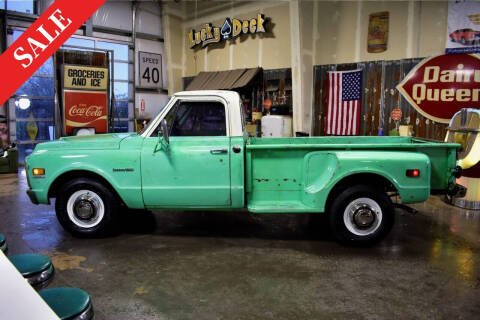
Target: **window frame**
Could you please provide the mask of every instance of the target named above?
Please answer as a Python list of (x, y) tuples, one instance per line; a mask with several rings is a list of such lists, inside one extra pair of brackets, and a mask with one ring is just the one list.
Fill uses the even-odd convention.
[[(166, 116), (167, 118), (171, 111), (173, 114), (173, 121), (171, 126), (169, 129), (169, 136), (172, 137), (227, 137), (227, 120), (225, 110), (225, 106), (223, 103), (214, 101), (191, 101), (179, 100), (177, 102)], [(196, 108), (208, 106), (210, 103), (214, 103), (218, 105), (216, 106), (222, 105), (224, 110), (224, 115), (223, 113), (224, 121), (224, 125), (222, 134), (210, 135), (172, 135), (172, 131), (174, 130), (174, 125), (176, 124), (178, 112), (179, 112), (179, 107), (185, 104), (189, 110), (185, 111), (189, 113), (189, 114), (183, 114), (182, 116), (183, 120), (187, 120), (190, 116), (190, 112), (195, 112), (194, 116), (198, 117), (198, 110), (194, 109)], [(198, 107), (194, 106), (196, 104), (200, 105)], [(198, 118), (194, 119), (198, 122)]]
[[(175, 107), (177, 103), (182, 101), (201, 102), (218, 102), (222, 103), (225, 109), (226, 132), (225, 136), (210, 136), (213, 137), (231, 137), (231, 129), (230, 112), (228, 106), (228, 102), (220, 96), (202, 96), (200, 100), (199, 97), (193, 96), (179, 96), (170, 100), (170, 102), (160, 112), (157, 116), (153, 121), (151, 126), (142, 134), (142, 137), (147, 138), (157, 138), (152, 134), (158, 130), (156, 130), (162, 120), (167, 116), (171, 109)], [(202, 136), (183, 136), (183, 138), (197, 138)]]

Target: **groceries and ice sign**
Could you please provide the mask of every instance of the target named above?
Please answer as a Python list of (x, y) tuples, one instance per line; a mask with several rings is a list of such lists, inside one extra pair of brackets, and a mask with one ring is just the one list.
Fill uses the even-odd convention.
[(397, 87), (400, 92), (419, 113), (428, 118), (437, 122), (448, 123), (454, 114), (463, 108), (473, 108), (480, 109), (480, 56), (475, 54), (457, 54), (455, 55), (439, 55), (427, 58), (420, 62), (406, 77)]
[(98, 68), (94, 67), (82, 66), (64, 65), (64, 88), (83, 89), (103, 90), (107, 90), (108, 76), (108, 68)]
[(476, 0), (455, 0), (449, 2), (448, 15), (448, 23), (446, 41), (446, 53), (480, 53), (480, 1)]

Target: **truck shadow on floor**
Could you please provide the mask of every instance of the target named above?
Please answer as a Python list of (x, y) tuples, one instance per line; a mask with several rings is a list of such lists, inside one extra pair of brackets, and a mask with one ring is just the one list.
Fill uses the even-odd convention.
[[(313, 241), (317, 244), (307, 251), (323, 250), (325, 246), (329, 247), (335, 240), (329, 229), (326, 214), (273, 214), (257, 215), (246, 212), (194, 211), (164, 211), (148, 212), (147, 211), (128, 213), (123, 221), (121, 230), (125, 234), (148, 234), (158, 236), (177, 236), (223, 238), (227, 239), (244, 238), (274, 240), (288, 240)], [(376, 249), (372, 251), (335, 245), (336, 250), (342, 247), (347, 252), (353, 251), (362, 255), (375, 255), (379, 252), (388, 252), (393, 255), (416, 256), (429, 253), (436, 244), (440, 241), (459, 247), (478, 249), (451, 232), (449, 226), (422, 214), (413, 215), (397, 210), (395, 225), (387, 238), (375, 245)]]
[(326, 214), (279, 214), (257, 215), (246, 212), (195, 211), (163, 211), (143, 212), (128, 212), (123, 216), (121, 228), (125, 233), (189, 236), (239, 238), (257, 238), (291, 240), (319, 240), (334, 241), (329, 229)]

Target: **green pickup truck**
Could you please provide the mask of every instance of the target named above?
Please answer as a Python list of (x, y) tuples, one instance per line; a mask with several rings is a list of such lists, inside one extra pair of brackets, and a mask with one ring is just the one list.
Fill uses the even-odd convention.
[(455, 162), (459, 144), (435, 142), (408, 137), (309, 137), (287, 138), (247, 138), (242, 104), (238, 93), (227, 91), (190, 91), (175, 94), (154, 120), (140, 133), (122, 133), (67, 137), (38, 145), (26, 161), (27, 178), (30, 188), (27, 192), (33, 204), (49, 204), (51, 198), (56, 198), (55, 206), (57, 217), (64, 228), (78, 236), (94, 236), (114, 232), (122, 207), (135, 209), (226, 210), (246, 209), (254, 213), (327, 213), (331, 229), (336, 238), (344, 243), (368, 244), (381, 240), (390, 230), (394, 221), (394, 206), (390, 197), (399, 196), (403, 204), (423, 202), (433, 193), (457, 194), (466, 191), (454, 182), (460, 171)]

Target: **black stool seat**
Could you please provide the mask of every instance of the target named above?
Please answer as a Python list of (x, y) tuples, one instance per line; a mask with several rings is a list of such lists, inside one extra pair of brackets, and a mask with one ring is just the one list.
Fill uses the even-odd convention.
[(9, 258), (11, 262), (22, 275), (34, 288), (39, 289), (44, 287), (52, 280), (54, 272), (54, 268), (51, 260), (48, 256), (40, 254), (22, 254), (18, 255), (10, 256)]
[(6, 239), (4, 235), (0, 233), (0, 250), (4, 252), (5, 253), (6, 253), (8, 248), (7, 247)]
[(58, 287), (60, 288), (55, 288), (40, 290), (38, 293), (57, 315), (61, 320), (86, 320), (93, 319), (94, 312), (89, 294), (83, 290), (71, 287)]

